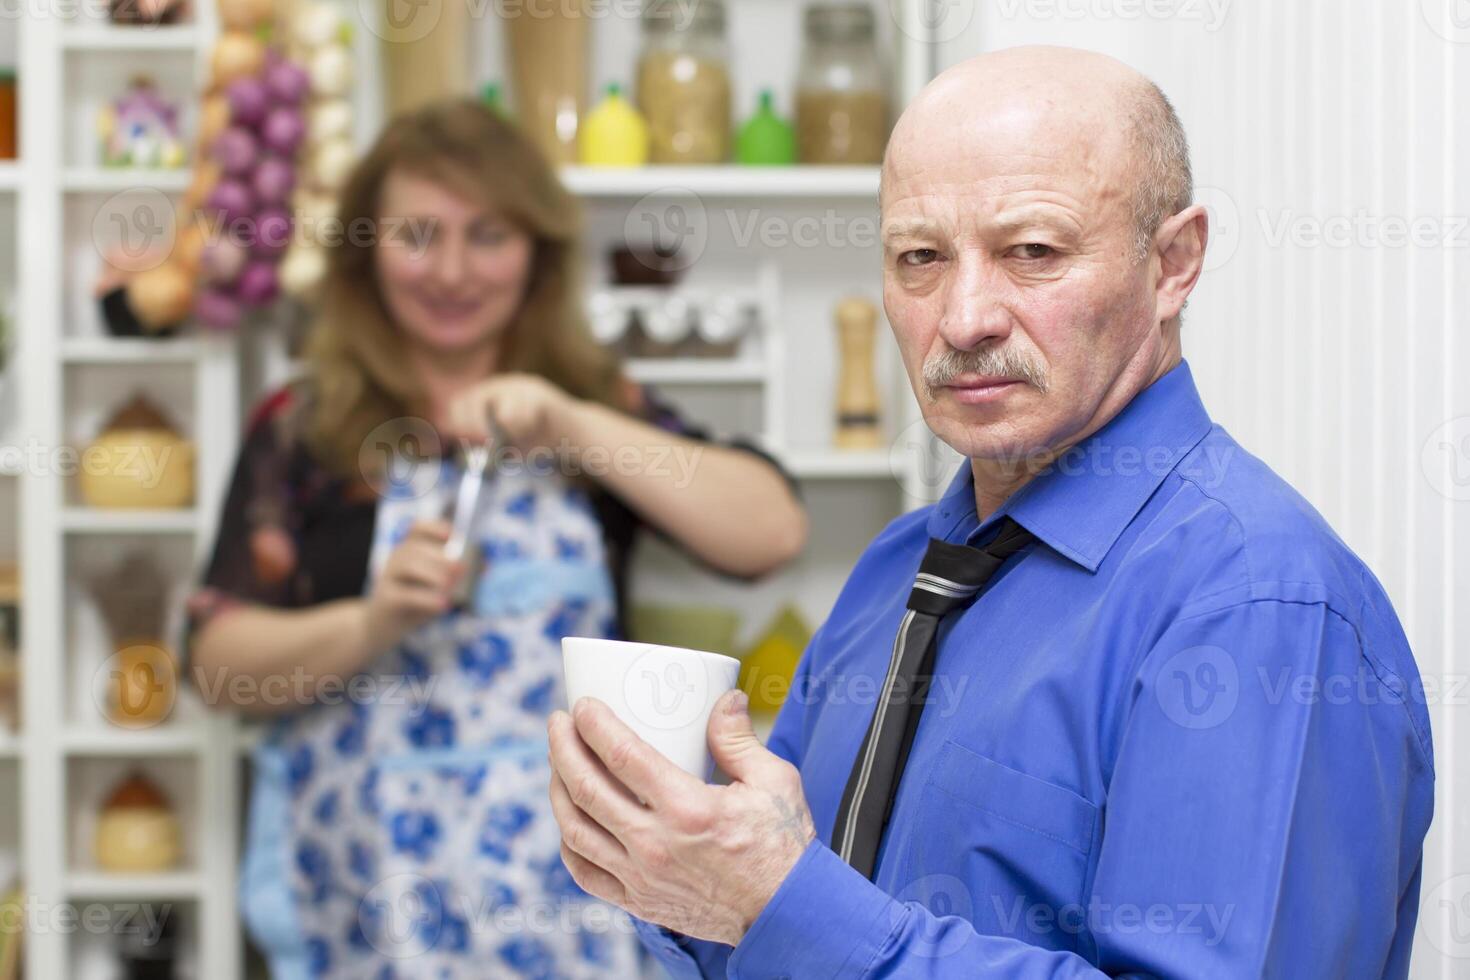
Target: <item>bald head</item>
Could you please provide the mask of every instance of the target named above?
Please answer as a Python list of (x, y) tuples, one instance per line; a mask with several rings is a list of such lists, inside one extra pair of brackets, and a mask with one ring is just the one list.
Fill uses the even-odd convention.
[(1004, 489), (1015, 477), (1011, 461), (1039, 451), (1044, 457), (1086, 437), (1180, 359), (1180, 313), (1199, 276), (1209, 235), (1206, 209), (1192, 204), (1187, 148), (1176, 115), (1156, 86), (1125, 65), (1097, 53), (1037, 47), (1001, 51), (967, 61), (936, 78), (904, 113), (890, 139), (881, 188), (885, 310), (926, 420), (937, 436), (973, 461), (977, 490), (987, 482)]
[(1165, 219), (1190, 206), (1193, 188), (1186, 134), (1171, 104), (1159, 87), (1123, 62), (1095, 52), (1061, 47), (1027, 46), (983, 54), (948, 69), (927, 86), (902, 115), (895, 128), (884, 164), (885, 191), (894, 170), (914, 166), (915, 160), (943, 146), (962, 155), (979, 127), (984, 127), (983, 143), (990, 141), (999, 127), (1043, 152), (1053, 149), (1045, 141), (1067, 143), (1081, 164), (1123, 193), (1133, 225), (1133, 251), (1136, 261), (1146, 256), (1154, 233)]

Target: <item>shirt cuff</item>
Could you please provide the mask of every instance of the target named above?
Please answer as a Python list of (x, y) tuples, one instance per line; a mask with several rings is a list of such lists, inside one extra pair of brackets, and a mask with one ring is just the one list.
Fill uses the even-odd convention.
[(698, 962), (686, 945), (680, 942), (681, 937), (667, 928), (630, 916), (642, 943), (659, 961), (673, 978), (698, 978), (702, 976)]
[(736, 947), (728, 963), (729, 980), (781, 977), (818, 978), (856, 978), (864, 976), (872, 962), (901, 924), (907, 909), (850, 866), (819, 840), (813, 839)]

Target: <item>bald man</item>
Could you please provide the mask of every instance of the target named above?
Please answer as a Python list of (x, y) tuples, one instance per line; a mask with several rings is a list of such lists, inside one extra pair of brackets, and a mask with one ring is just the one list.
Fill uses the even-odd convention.
[(709, 746), (730, 784), (709, 787), (672, 766), (592, 698), (551, 717), (552, 799), (563, 836), (562, 858), (581, 887), (637, 915), (644, 940), (674, 976), (760, 978), (1405, 977), (1434, 787), (1429, 728), (1416, 666), (1392, 607), (1373, 575), (1296, 492), (1210, 420), (1180, 350), (1180, 315), (1200, 273), (1208, 233), (1205, 210), (1192, 202), (1187, 143), (1171, 106), (1155, 87), (1119, 62), (1075, 50), (1017, 49), (982, 56), (940, 75), (903, 115), (891, 139), (881, 191), (885, 307), (916, 396), (934, 433), (969, 459), (939, 503), (896, 519), (869, 546), (804, 656), (767, 748), (757, 740), (738, 692), (716, 704)]

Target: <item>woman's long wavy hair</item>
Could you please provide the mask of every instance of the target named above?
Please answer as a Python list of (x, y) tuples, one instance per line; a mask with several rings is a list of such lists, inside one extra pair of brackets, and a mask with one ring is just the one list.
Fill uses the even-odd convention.
[[(306, 424), (309, 443), (323, 461), (346, 476), (357, 472), (360, 448), (378, 425), (423, 411), (424, 396), (405, 356), (405, 337), (388, 312), (375, 274), (374, 249), (380, 233), (387, 233), (379, 206), (388, 174), (404, 171), (440, 183), (514, 222), (534, 239), (531, 268), (523, 301), (513, 322), (505, 328), (496, 362), (498, 371), (536, 373), (577, 397), (614, 405), (619, 374), (616, 359), (594, 341), (588, 329), (579, 296), (578, 238), (581, 228), (581, 209), (532, 142), (517, 127), (480, 102), (467, 98), (438, 102), (394, 118), (353, 171), (341, 192), (337, 225), (346, 232), (328, 247), (327, 271), (305, 349), (311, 409)], [(353, 228), (374, 228), (374, 235), (351, 234)]]

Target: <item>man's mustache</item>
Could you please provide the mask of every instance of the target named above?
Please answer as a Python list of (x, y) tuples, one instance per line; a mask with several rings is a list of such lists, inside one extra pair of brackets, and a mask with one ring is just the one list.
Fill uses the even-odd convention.
[(985, 347), (963, 351), (952, 348), (926, 359), (922, 373), (927, 395), (931, 400), (937, 397), (938, 390), (961, 375), (974, 374), (989, 377), (1007, 377), (1024, 381), (1044, 393), (1049, 389), (1049, 375), (1045, 365), (1038, 359), (1012, 346), (1002, 347)]

